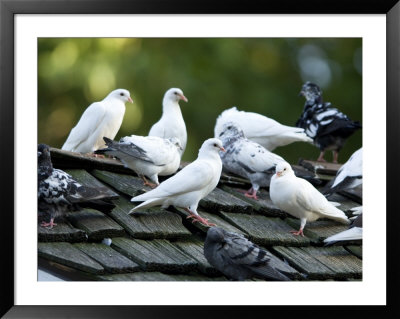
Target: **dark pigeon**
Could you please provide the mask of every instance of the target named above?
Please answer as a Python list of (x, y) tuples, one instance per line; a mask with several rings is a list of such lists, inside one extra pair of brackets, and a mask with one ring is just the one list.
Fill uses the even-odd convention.
[(56, 225), (54, 222), (55, 217), (62, 216), (68, 212), (78, 210), (82, 207), (91, 207), (108, 210), (116, 205), (108, 201), (110, 196), (106, 188), (94, 188), (83, 186), (72, 178), (72, 176), (61, 170), (53, 168), (49, 147), (44, 144), (38, 144), (38, 203), (39, 215), (49, 218), (49, 222), (42, 221), (41, 226), (51, 228)]
[(313, 139), (314, 143), (321, 151), (318, 161), (324, 161), (324, 154), (326, 150), (333, 150), (333, 162), (337, 163), (338, 154), (348, 137), (352, 135), (355, 131), (361, 128), (361, 123), (353, 121), (336, 108), (332, 107), (331, 103), (327, 102), (323, 102), (322, 96), (322, 92), (316, 83), (306, 82), (303, 86), (300, 95), (303, 95), (306, 99), (305, 105), (302, 113), (300, 119), (296, 122), (296, 126), (303, 128), (308, 136)]
[(243, 236), (239, 234), (225, 231), (224, 229), (217, 227), (211, 227), (208, 230), (204, 246), (204, 254), (209, 263), (229, 278), (235, 280), (244, 280), (256, 277), (268, 280), (279, 281), (289, 281), (290, 279), (270, 264), (271, 256), (269, 253), (248, 240)]

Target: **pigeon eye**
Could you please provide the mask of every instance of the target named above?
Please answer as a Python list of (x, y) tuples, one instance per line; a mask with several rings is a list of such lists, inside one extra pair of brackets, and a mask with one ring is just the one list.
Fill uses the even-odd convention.
[(232, 129), (232, 126), (228, 126), (228, 130)]
[(121, 91), (120, 96), (124, 96), (124, 92), (123, 94)]
[(215, 147), (219, 147), (218, 146), (215, 142), (213, 146)]
[(179, 92), (174, 92), (175, 95), (179, 94), (177, 93)]

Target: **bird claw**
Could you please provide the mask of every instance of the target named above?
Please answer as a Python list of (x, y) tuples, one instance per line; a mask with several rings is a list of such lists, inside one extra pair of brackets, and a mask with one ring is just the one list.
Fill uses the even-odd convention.
[(193, 218), (192, 223), (198, 222), (202, 224), (210, 227), (212, 226), (216, 226), (216, 224), (208, 222), (208, 219), (203, 218), (197, 215), (192, 214), (186, 217), (188, 219)]
[(48, 223), (47, 223), (43, 221), (41, 224), (41, 228), (42, 227), (49, 229), (51, 229), (54, 227), (52, 226), (57, 226), (57, 224), (52, 221), (51, 221)]
[(297, 231), (291, 231), (289, 232), (296, 236), (301, 235), (303, 237), (305, 237), (303, 231), (304, 230), (301, 230)]
[(144, 181), (144, 186), (148, 186), (153, 189), (157, 187), (159, 185), (152, 183), (151, 183), (147, 181), (145, 183)]
[(245, 193), (245, 196), (249, 198), (254, 198), (252, 199), (258, 200), (258, 198), (256, 194), (253, 194)]

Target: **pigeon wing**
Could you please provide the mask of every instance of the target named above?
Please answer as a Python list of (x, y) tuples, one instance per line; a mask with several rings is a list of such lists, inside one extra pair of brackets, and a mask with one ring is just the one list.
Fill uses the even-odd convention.
[(226, 233), (225, 240), (225, 244), (221, 253), (226, 255), (224, 259), (229, 260), (231, 265), (233, 265), (244, 268), (256, 275), (273, 280), (289, 280), (289, 278), (282, 274), (271, 266), (269, 264), (271, 257), (269, 253), (258, 246), (251, 242), (241, 235), (233, 233)]
[(271, 170), (275, 168), (276, 164), (284, 160), (279, 156), (270, 152), (260, 145), (256, 143), (250, 141), (246, 139), (242, 143), (240, 148), (240, 152), (232, 154), (234, 160), (238, 162), (240, 166), (241, 165), (245, 165), (250, 172), (269, 172), (274, 173)]
[(210, 164), (206, 161), (197, 160), (190, 164), (173, 176), (163, 182), (156, 188), (144, 194), (135, 197), (130, 201), (144, 201), (155, 198), (171, 197), (195, 191), (198, 191), (207, 187), (209, 183), (213, 180), (213, 170)]
[(153, 124), (153, 125), (150, 130), (148, 135), (151, 136), (156, 136), (165, 138), (165, 128), (162, 122), (162, 119), (160, 119), (157, 123)]
[(131, 157), (145, 161), (150, 163), (155, 164), (153, 160), (146, 150), (135, 144), (131, 142), (116, 142), (106, 137), (103, 138), (109, 148), (96, 151), (96, 153), (104, 153), (112, 155), (117, 157), (123, 159)]
[(72, 129), (68, 138), (62, 148), (64, 150), (68, 150), (72, 151), (76, 149), (81, 144), (91, 137), (91, 136), (101, 125), (106, 113), (105, 105), (101, 102), (95, 102), (90, 105), (84, 112), (81, 117), (77, 125)]
[(163, 166), (173, 161), (177, 153), (177, 147), (167, 140), (163, 138), (156, 136), (147, 136), (145, 137), (132, 135), (128, 137), (123, 138), (121, 141), (131, 143), (135, 145), (144, 151), (144, 155), (153, 163), (158, 166)]
[(307, 181), (303, 179), (296, 177), (297, 186), (296, 195), (296, 203), (306, 211), (312, 212), (319, 215), (337, 220), (343, 222), (349, 223), (348, 219), (344, 213), (329, 203), (325, 196), (316, 189)]

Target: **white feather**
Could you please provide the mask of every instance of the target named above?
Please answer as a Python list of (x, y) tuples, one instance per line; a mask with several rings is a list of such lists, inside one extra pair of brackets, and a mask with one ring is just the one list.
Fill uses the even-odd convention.
[(261, 145), (270, 151), (280, 146), (284, 146), (293, 142), (300, 141), (312, 143), (312, 139), (307, 136), (302, 128), (294, 127), (283, 125), (276, 121), (265, 116), (252, 112), (238, 111), (236, 107), (229, 108), (231, 109), (225, 110), (218, 118), (214, 130), (214, 135), (217, 139), (222, 131), (224, 124), (231, 121), (236, 122), (243, 130), (246, 137), (251, 140)]
[(357, 240), (361, 240), (362, 238), (362, 228), (360, 227), (354, 227), (347, 230), (341, 232), (337, 234), (331, 236), (325, 239), (324, 242), (327, 243), (342, 241)]
[[(180, 145), (178, 139), (167, 140), (156, 136), (149, 136), (145, 137), (136, 135), (131, 135), (121, 139), (119, 143), (115, 142), (116, 144), (115, 150), (111, 154), (117, 157), (128, 167), (134, 171), (139, 175), (144, 175), (148, 177), (157, 184), (159, 185), (158, 176), (165, 176), (174, 174), (178, 170), (180, 163)], [(133, 156), (126, 152), (118, 150), (118, 144), (131, 145), (133, 144), (139, 147), (145, 152), (145, 156), (151, 160), (151, 162)]]
[(279, 163), (276, 168), (276, 173), (272, 178), (270, 188), (270, 198), (277, 207), (293, 216), (301, 219), (303, 228), (307, 220), (311, 222), (323, 217), (335, 220), (348, 225), (350, 222), (346, 215), (340, 210), (335, 207), (311, 184), (307, 181), (301, 178), (296, 177), (291, 167), (288, 163)]
[[(92, 152), (104, 146), (105, 144), (103, 140), (104, 136), (113, 140), (121, 125), (125, 111), (125, 102), (131, 99), (128, 91), (123, 89), (113, 90), (105, 99), (100, 102), (94, 102), (85, 110), (76, 126), (71, 131), (66, 141), (62, 147), (63, 150), (82, 153), (87, 153)], [(123, 96), (119, 95), (123, 92)]]
[[(353, 153), (350, 158), (339, 170), (332, 185), (332, 187), (334, 187), (340, 184), (347, 177), (351, 177), (362, 176), (362, 148), (360, 148), (360, 149)], [(353, 188), (361, 184), (362, 184), (362, 178), (359, 178), (355, 180), (351, 187)]]
[(178, 138), (180, 142), (182, 148), (181, 152), (181, 156), (182, 156), (187, 144), (187, 133), (185, 124), (180, 107), (178, 103), (180, 99), (187, 101), (186, 96), (185, 98), (181, 89), (175, 88), (170, 88), (165, 94), (163, 100), (163, 112), (161, 117), (159, 121), (154, 124), (151, 128), (149, 132), (149, 136), (157, 136), (163, 138)]
[(175, 175), (163, 182), (156, 188), (144, 194), (135, 197), (131, 199), (132, 202), (141, 201), (145, 202), (135, 207), (132, 211), (136, 211), (141, 208), (146, 208), (159, 205), (166, 207), (170, 205), (183, 208), (189, 208), (194, 214), (198, 215), (197, 208), (199, 201), (210, 193), (216, 186), (220, 178), (222, 167), (222, 163), (220, 158), (218, 152), (222, 147), (222, 142), (217, 139), (208, 139), (203, 144), (199, 151), (198, 158)]

